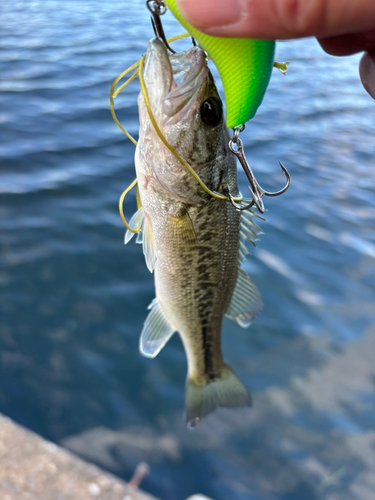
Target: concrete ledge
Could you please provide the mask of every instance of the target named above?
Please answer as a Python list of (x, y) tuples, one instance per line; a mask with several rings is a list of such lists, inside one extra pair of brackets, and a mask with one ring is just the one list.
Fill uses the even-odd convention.
[(116, 477), (78, 458), (71, 453), (50, 442), (45, 440), (36, 434), (22, 427), (0, 414), (0, 500), (134, 500), (157, 500), (156, 498), (133, 487)]

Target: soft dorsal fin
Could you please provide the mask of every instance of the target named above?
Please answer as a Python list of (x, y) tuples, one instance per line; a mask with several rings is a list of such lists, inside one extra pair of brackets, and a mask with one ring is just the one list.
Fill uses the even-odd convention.
[(254, 283), (242, 268), (238, 268), (238, 273), (236, 285), (232, 297), (231, 301), (225, 314), (228, 318), (238, 323), (241, 327), (246, 328), (248, 327), (259, 312), (263, 305), (260, 292)]
[(138, 239), (140, 234), (141, 233), (144, 219), (144, 211), (142, 206), (132, 217), (129, 222), (129, 226), (134, 230), (141, 226), (141, 231), (137, 232), (139, 233), (132, 233), (131, 231), (127, 230), (125, 234), (124, 244), (126, 244), (131, 240), (134, 235), (134, 234), (138, 235), (137, 239), (137, 243), (138, 243)]
[(246, 257), (246, 255), (250, 253), (246, 245), (247, 242), (250, 242), (255, 247), (255, 242), (259, 240), (258, 234), (264, 232), (254, 223), (253, 218), (254, 216), (266, 220), (255, 213), (251, 211), (244, 211), (241, 213), (240, 228), (239, 255), (239, 265), (241, 265), (243, 261)]
[(140, 342), (139, 346), (141, 354), (147, 357), (152, 358), (156, 357), (157, 355), (171, 337), (175, 331), (173, 327), (170, 326), (156, 298), (151, 303), (147, 309), (151, 309), (145, 321), (140, 338)]

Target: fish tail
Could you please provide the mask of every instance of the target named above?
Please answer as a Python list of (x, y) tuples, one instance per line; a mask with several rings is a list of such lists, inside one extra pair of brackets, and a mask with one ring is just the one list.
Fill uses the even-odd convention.
[(199, 423), (201, 419), (213, 411), (218, 407), (239, 407), (252, 406), (251, 397), (245, 387), (229, 365), (223, 364), (220, 374), (214, 378), (207, 377), (196, 379), (192, 377), (187, 377), (186, 388), (185, 408), (187, 425), (192, 428)]

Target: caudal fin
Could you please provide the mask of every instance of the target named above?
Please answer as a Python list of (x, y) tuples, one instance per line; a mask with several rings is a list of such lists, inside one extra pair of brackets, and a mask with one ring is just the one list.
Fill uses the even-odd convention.
[(187, 424), (192, 427), (198, 424), (202, 418), (206, 416), (218, 407), (240, 407), (251, 406), (251, 397), (242, 383), (231, 368), (225, 364), (222, 369), (221, 376), (211, 380), (209, 379), (202, 384), (201, 380), (199, 384), (191, 378), (187, 378), (185, 406)]

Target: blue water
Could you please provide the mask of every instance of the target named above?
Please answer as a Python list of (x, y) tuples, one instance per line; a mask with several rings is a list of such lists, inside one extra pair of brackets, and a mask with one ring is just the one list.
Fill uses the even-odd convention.
[[(375, 143), (375, 104), (360, 85), (357, 71), (359, 56), (342, 59), (326, 56), (313, 39), (278, 44), (276, 59), (292, 61), (286, 77), (275, 71), (261, 109), (242, 135), (248, 157), (263, 187), (276, 190), (285, 182), (276, 160), (281, 159), (292, 175), (292, 186), (284, 196), (267, 200), (267, 223), (262, 224), (265, 234), (245, 265), (261, 290), (265, 307), (253, 326), (247, 331), (226, 320), (223, 329), (223, 352), (251, 392), (255, 403), (251, 410), (219, 410), (192, 432), (185, 429), (182, 416), (186, 359), (177, 335), (154, 361), (138, 355), (138, 337), (155, 289), (139, 245), (123, 246), (124, 228), (117, 211), (118, 196), (134, 177), (133, 146), (111, 120), (108, 96), (111, 81), (144, 53), (152, 32), (143, 2), (84, 0), (18, 0), (0, 2), (0, 243), (0, 412), (127, 479), (140, 459), (149, 462), (152, 471), (142, 486), (164, 500), (181, 500), (198, 491), (219, 500), (372, 499), (375, 488)], [(136, 101), (138, 87), (135, 82), (116, 99), (117, 116), (137, 136), (138, 119)], [(169, 35), (182, 31), (169, 16), (164, 23)], [(128, 217), (136, 209), (133, 195), (124, 204)], [(240, 173), (241, 190), (246, 191), (246, 178)]]

